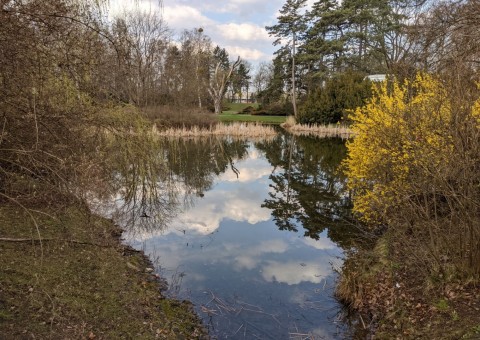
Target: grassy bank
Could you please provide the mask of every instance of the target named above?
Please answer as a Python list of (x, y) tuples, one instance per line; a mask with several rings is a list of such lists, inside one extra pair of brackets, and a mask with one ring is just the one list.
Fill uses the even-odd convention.
[(227, 115), (240, 113), (242, 111), (246, 108), (249, 107), (253, 107), (251, 108), (258, 109), (260, 104), (256, 103), (226, 103), (224, 108), (226, 109), (221, 113), (223, 114), (227, 114)]
[(230, 114), (222, 113), (219, 117), (220, 122), (257, 122), (269, 124), (274, 124), (278, 125), (286, 121), (286, 116), (264, 116), (244, 114), (235, 114), (237, 113)]
[(266, 116), (246, 114), (241, 113), (246, 107), (252, 107), (257, 110), (259, 106), (257, 103), (228, 103), (225, 110), (219, 115), (219, 120), (222, 122), (256, 122), (268, 124), (273, 124), (278, 125), (285, 122), (286, 118), (285, 116)]
[[(156, 338), (203, 338), (203, 331), (189, 304), (163, 299), (161, 292), (162, 285), (157, 276), (151, 272), (150, 263), (142, 254), (120, 243), (121, 230), (110, 221), (91, 215), (87, 210), (76, 207), (57, 207), (32, 213), (36, 220), (37, 228), (29, 214), (16, 206), (3, 205), (0, 209), (1, 238), (0, 245), (0, 338), (5, 339), (34, 338), (116, 339), (123, 338), (145, 339)], [(38, 242), (38, 231), (43, 240)]]

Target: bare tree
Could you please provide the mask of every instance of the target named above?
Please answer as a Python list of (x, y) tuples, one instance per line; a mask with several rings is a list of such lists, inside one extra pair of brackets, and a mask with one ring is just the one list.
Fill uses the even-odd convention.
[(212, 51), (212, 45), (211, 40), (204, 32), (202, 28), (196, 28), (188, 31), (186, 30), (182, 33), (181, 40), (181, 59), (182, 65), (180, 71), (182, 75), (183, 82), (182, 87), (182, 95), (184, 95), (188, 98), (195, 96), (196, 104), (199, 108), (203, 108), (205, 100), (208, 96), (208, 92), (206, 90), (208, 85), (210, 58)]
[(123, 82), (127, 85), (127, 91), (130, 101), (141, 107), (145, 107), (154, 104), (156, 95), (159, 91), (160, 81), (164, 59), (169, 41), (169, 31), (163, 19), (160, 11), (153, 8), (147, 10), (142, 10), (138, 9), (134, 11), (125, 12), (118, 18), (114, 27), (118, 45), (123, 48), (124, 65), (125, 69)]
[(471, 77), (477, 74), (480, 66), (480, 37), (479, 33), (480, 25), (480, 5), (478, 0), (442, 2), (434, 6), (423, 14), (411, 30), (411, 37), (414, 43), (413, 57), (417, 67), (436, 72), (444, 73), (452, 70), (461, 71), (463, 75)]
[(222, 67), (222, 62), (218, 61), (216, 65), (213, 73), (211, 77), (208, 90), (211, 97), (214, 103), (215, 114), (220, 114), (221, 112), (222, 102), (224, 97), (226, 86), (231, 77), (234, 70), (240, 65), (241, 61), (240, 57), (238, 57), (237, 60), (226, 69)]
[(258, 67), (253, 79), (253, 84), (255, 88), (255, 90), (257, 94), (263, 91), (267, 88), (269, 83), (273, 77), (273, 64), (270, 62), (261, 62)]

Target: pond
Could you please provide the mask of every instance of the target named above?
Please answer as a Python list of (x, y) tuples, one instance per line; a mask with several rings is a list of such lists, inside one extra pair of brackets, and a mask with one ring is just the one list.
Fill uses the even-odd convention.
[(333, 296), (337, 276), (335, 269), (341, 268), (343, 252), (352, 237), (350, 214), (350, 199), (345, 187), (345, 180), (338, 168), (346, 153), (344, 142), (338, 139), (318, 139), (280, 134), (273, 139), (261, 141), (248, 141), (209, 139), (182, 141), (166, 141), (158, 148), (159, 169), (148, 179), (154, 184), (145, 185), (146, 176), (135, 190), (135, 199), (131, 200), (122, 222), (130, 226), (124, 236), (127, 243), (137, 249), (142, 250), (152, 259), (157, 273), (168, 281), (167, 296), (191, 301), (212, 338), (253, 339), (328, 339), (345, 338), (349, 329), (342, 320), (342, 307)]

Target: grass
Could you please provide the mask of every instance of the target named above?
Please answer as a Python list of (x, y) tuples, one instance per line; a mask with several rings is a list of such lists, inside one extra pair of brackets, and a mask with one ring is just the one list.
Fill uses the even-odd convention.
[(285, 116), (265, 116), (245, 114), (240, 114), (241, 111), (250, 106), (256, 109), (259, 107), (259, 103), (227, 103), (227, 110), (223, 111), (219, 116), (219, 120), (222, 122), (257, 122), (265, 124), (273, 124), (277, 125), (281, 124), (285, 122), (286, 118)]
[(230, 114), (223, 112), (219, 117), (220, 122), (257, 122), (267, 124), (272, 124), (277, 125), (281, 124), (285, 122), (286, 118), (285, 116), (264, 116), (244, 114)]
[(0, 209), (0, 223), (2, 227), (0, 239), (0, 334), (2, 339), (34, 338), (80, 339), (161, 338), (203, 338), (203, 331), (189, 305), (162, 298), (158, 278), (145, 270), (150, 264), (142, 254), (122, 245), (119, 238), (120, 230), (109, 221), (92, 215), (87, 210), (78, 207), (52, 208), (35, 214), (43, 240), (41, 245), (36, 239), (35, 227), (29, 215), (18, 207), (3, 205)]
[(248, 107), (252, 107), (256, 109), (258, 109), (259, 105), (258, 103), (228, 103), (224, 106), (228, 109), (222, 112), (232, 114), (241, 112), (243, 110)]
[[(377, 339), (480, 339), (479, 315), (480, 311), (480, 284), (474, 281), (470, 282), (452, 282), (439, 287), (429, 288), (422, 284), (421, 276), (417, 268), (409, 267), (405, 264), (392, 266), (391, 262), (385, 260), (387, 249), (378, 243), (386, 242), (385, 238), (380, 238), (373, 249), (364, 249), (360, 247), (348, 255), (344, 263), (335, 293), (338, 299), (351, 309), (360, 321), (358, 331), (363, 327), (367, 333), (374, 332)], [(367, 338), (363, 336), (357, 338)]]

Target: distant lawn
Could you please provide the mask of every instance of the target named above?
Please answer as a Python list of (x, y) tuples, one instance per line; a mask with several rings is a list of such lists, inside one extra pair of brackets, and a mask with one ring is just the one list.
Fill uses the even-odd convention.
[(286, 116), (265, 116), (245, 114), (239, 114), (239, 112), (243, 111), (245, 108), (250, 106), (256, 109), (259, 107), (259, 103), (228, 103), (224, 105), (227, 109), (220, 114), (219, 118), (221, 122), (258, 122), (272, 124), (280, 124), (286, 121)]
[(237, 113), (245, 109), (245, 108), (250, 106), (256, 109), (260, 106), (259, 105), (258, 103), (226, 103), (225, 106), (227, 109), (227, 110), (222, 112), (226, 113), (230, 113), (228, 114)]
[(286, 116), (264, 116), (254, 115), (242, 114), (230, 113), (230, 111), (225, 111), (219, 116), (220, 122), (259, 122), (273, 124), (280, 124), (286, 121)]

